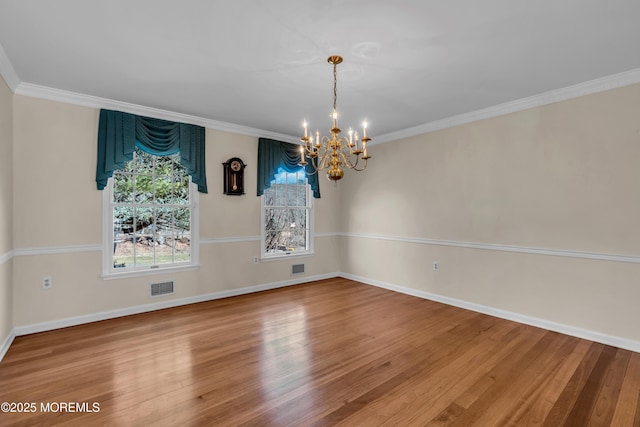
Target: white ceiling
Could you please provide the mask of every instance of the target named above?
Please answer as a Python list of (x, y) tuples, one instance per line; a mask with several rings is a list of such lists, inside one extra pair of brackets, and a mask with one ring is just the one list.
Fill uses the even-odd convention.
[(105, 1), (69, 0), (0, 0), (0, 71), (18, 94), (21, 88), (52, 88), (241, 126), (268, 134), (299, 135), (304, 117), (315, 128), (327, 133), (332, 100), (332, 70), (325, 58), (337, 53), (346, 59), (338, 68), (338, 108), (341, 128), (356, 127), (366, 116), (374, 139), (449, 118), (622, 73), (639, 81), (640, 61), (640, 0), (393, 0), (178, 0), (111, 0)]

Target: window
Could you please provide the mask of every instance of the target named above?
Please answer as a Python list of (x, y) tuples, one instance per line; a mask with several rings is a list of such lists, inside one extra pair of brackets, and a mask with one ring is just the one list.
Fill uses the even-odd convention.
[(115, 171), (109, 182), (105, 197), (105, 228), (104, 275), (137, 272), (169, 267), (185, 267), (197, 264), (197, 257), (196, 204), (197, 192), (186, 170), (180, 163), (180, 153), (169, 156), (156, 156), (136, 149), (132, 160), (126, 163), (122, 169)]
[(262, 256), (266, 258), (293, 255), (309, 254), (313, 252), (312, 229), (312, 204), (313, 200), (304, 169), (301, 168), (292, 173), (279, 168), (269, 188), (265, 189), (262, 198), (262, 230), (261, 234)]

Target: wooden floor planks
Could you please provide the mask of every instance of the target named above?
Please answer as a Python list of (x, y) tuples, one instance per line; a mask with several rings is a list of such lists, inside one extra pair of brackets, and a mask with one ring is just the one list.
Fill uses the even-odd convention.
[[(0, 365), (0, 402), (35, 403), (37, 411), (26, 413), (0, 413), (0, 425), (99, 425), (334, 426), (413, 426), (640, 426), (640, 354), (337, 278), (297, 286), (126, 317), (16, 338)], [(99, 412), (43, 412), (40, 405), (55, 402), (99, 403)]]

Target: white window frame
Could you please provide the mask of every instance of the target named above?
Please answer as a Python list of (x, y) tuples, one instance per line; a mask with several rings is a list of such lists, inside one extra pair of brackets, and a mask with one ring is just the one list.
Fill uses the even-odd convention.
[(189, 197), (191, 209), (190, 240), (190, 250), (191, 260), (188, 262), (183, 262), (176, 264), (167, 264), (133, 267), (124, 269), (114, 268), (113, 252), (114, 236), (113, 216), (114, 200), (113, 196), (114, 178), (110, 177), (103, 193), (103, 268), (102, 279), (113, 279), (171, 272), (191, 270), (199, 267), (199, 194), (197, 190), (197, 185), (190, 181), (189, 184)]
[(306, 208), (308, 213), (307, 222), (309, 226), (308, 230), (307, 243), (308, 250), (304, 251), (290, 252), (282, 252), (267, 254), (266, 251), (266, 223), (265, 225), (266, 216), (265, 195), (261, 195), (261, 218), (260, 259), (264, 261), (275, 260), (290, 257), (302, 257), (315, 255), (314, 246), (314, 238), (315, 234), (314, 223), (314, 202), (313, 193), (308, 182), (305, 186), (307, 194), (306, 198), (307, 202), (307, 206)]

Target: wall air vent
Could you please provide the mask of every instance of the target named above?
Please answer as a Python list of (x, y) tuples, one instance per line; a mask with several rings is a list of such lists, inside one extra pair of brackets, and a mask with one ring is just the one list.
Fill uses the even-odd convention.
[(292, 265), (292, 274), (303, 274), (305, 271), (305, 264), (294, 264), (296, 265)]
[(153, 296), (158, 296), (170, 294), (174, 293), (174, 281), (165, 281), (167, 282), (152, 283), (150, 287), (150, 296), (155, 297)]

